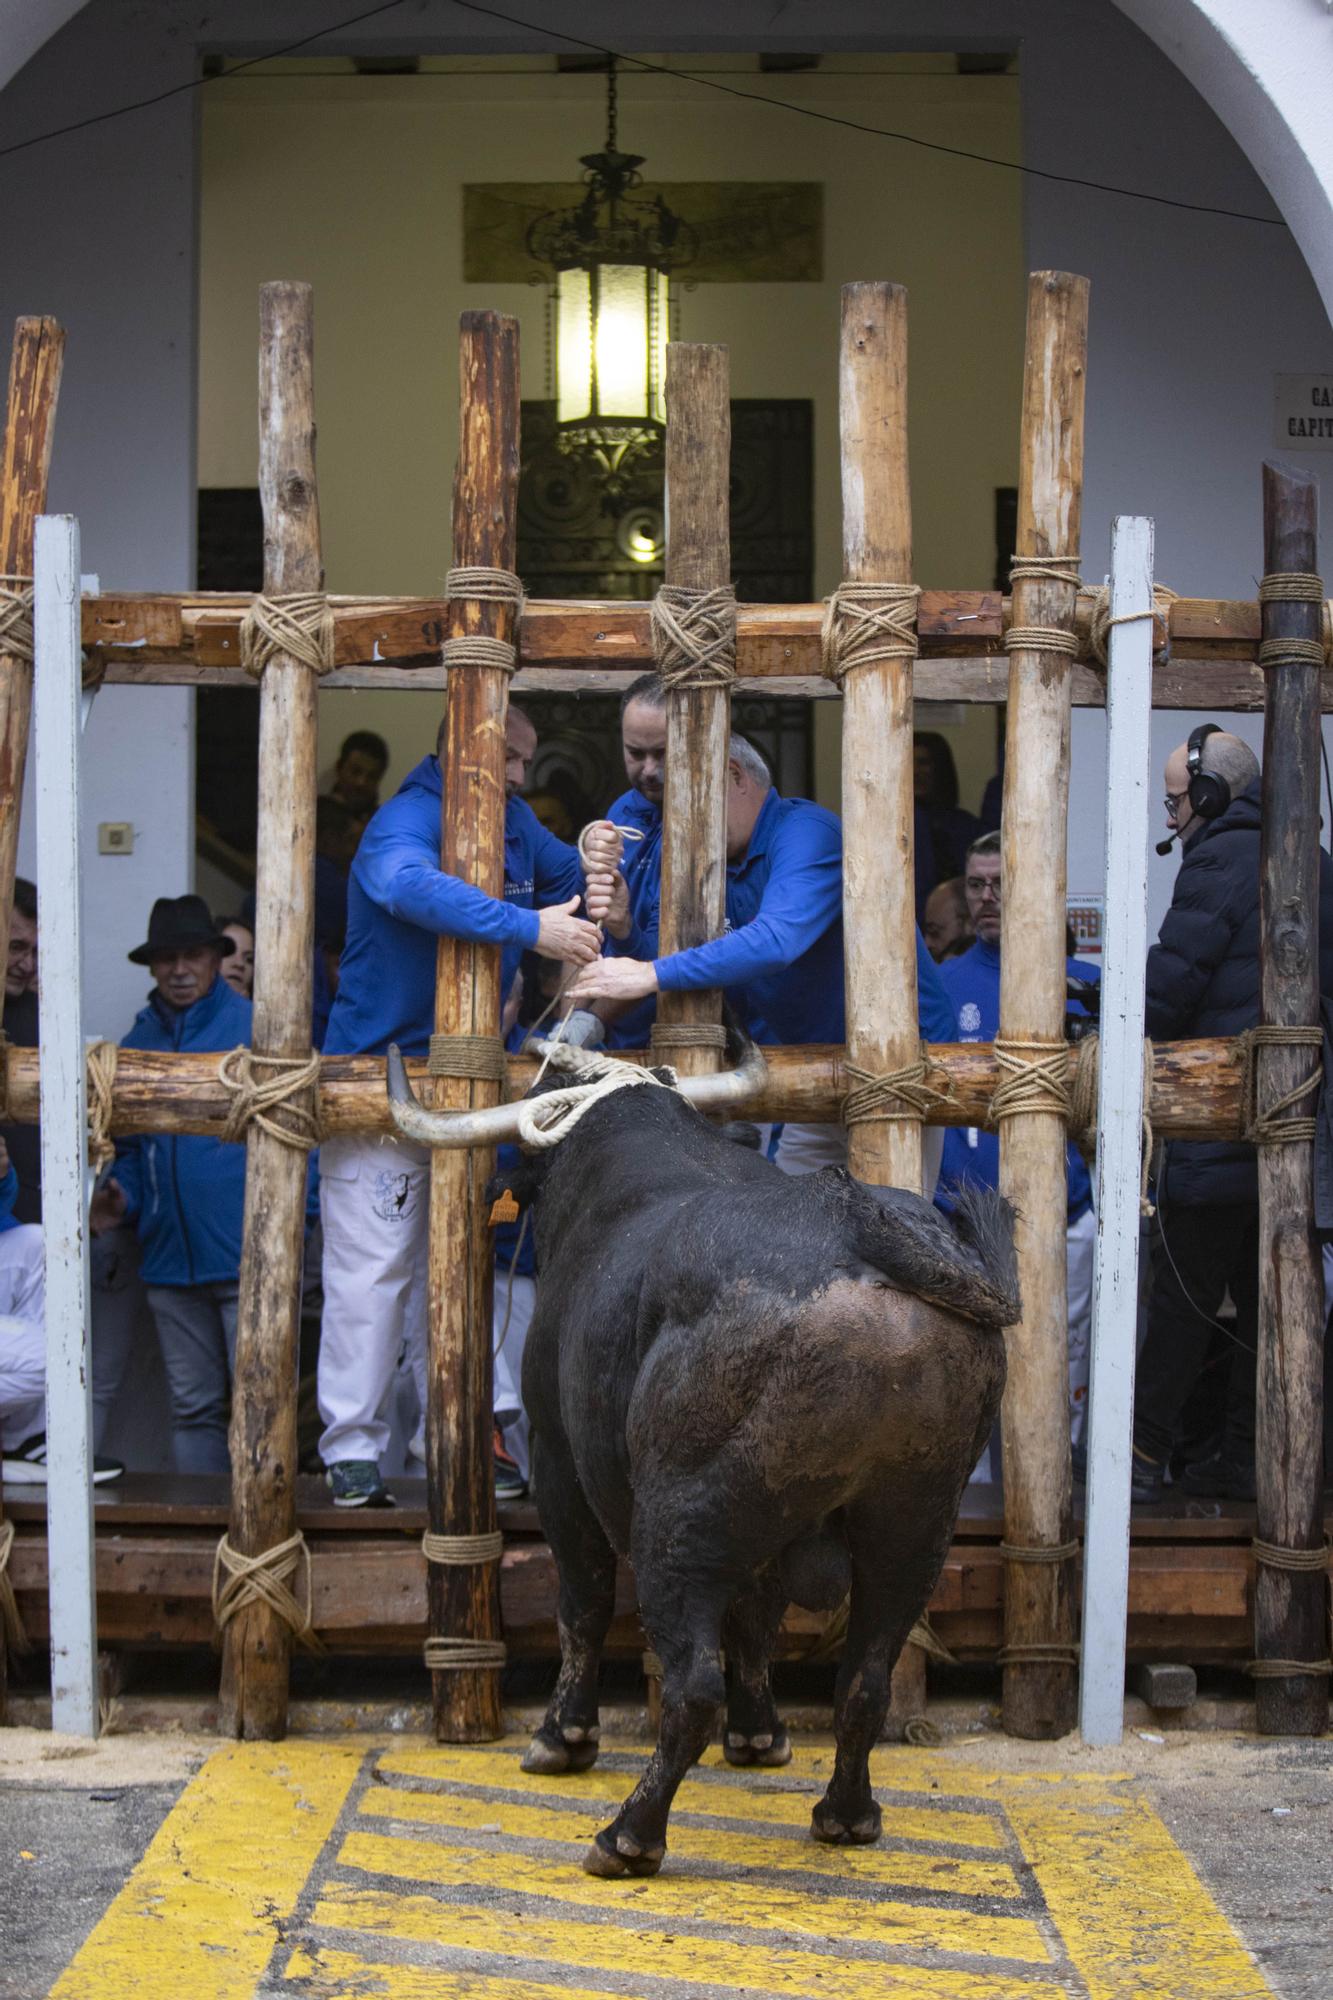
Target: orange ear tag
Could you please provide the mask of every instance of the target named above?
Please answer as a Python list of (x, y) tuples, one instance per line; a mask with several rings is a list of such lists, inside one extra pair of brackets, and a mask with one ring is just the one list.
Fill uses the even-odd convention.
[(518, 1219), (520, 1212), (519, 1205), (509, 1189), (505, 1189), (502, 1195), (493, 1202), (488, 1219), (488, 1226), (511, 1223)]

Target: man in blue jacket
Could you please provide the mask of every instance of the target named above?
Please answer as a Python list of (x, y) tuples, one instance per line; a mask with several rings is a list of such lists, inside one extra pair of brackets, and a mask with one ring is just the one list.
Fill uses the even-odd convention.
[[(727, 797), (727, 930), (718, 939), (663, 957), (657, 955), (660, 863), (631, 890), (628, 909), (615, 907), (610, 891), (589, 882), (589, 912), (604, 916), (609, 954), (583, 970), (571, 991), (576, 1003), (639, 1001), (661, 992), (719, 988), (755, 1040), (772, 1046), (845, 1041), (842, 917), (842, 833), (836, 816), (808, 800), (781, 798), (758, 751), (741, 736), (731, 737)], [(776, 1161), (786, 1171), (799, 1173), (847, 1161), (844, 1127), (787, 1125), (783, 1130)], [(929, 1041), (952, 1041), (956, 1022), (935, 967), (917, 935), (917, 984), (922, 1036)], [(589, 861), (606, 864), (612, 845), (589, 835)]]
[[(173, 1461), (178, 1472), (228, 1473), (228, 1408), (235, 1353), (239, 1270), (242, 1247), (246, 1146), (202, 1136), (155, 1134), (120, 1142), (111, 1178), (93, 1199), (92, 1226), (96, 1234), (124, 1219), (135, 1223), (140, 1243), (141, 1271), (158, 1334), (171, 1400)], [(121, 1046), (149, 1050), (227, 1051), (251, 1041), (252, 1004), (220, 978), (221, 959), (233, 949), (231, 938), (218, 931), (201, 896), (188, 895), (154, 902), (147, 941), (127, 954), (133, 963), (148, 966), (155, 986)]]
[[(939, 964), (940, 978), (958, 1014), (961, 1040), (992, 1042), (999, 1030), (1001, 959), (1001, 835), (993, 830), (973, 842), (967, 852), (963, 887), (977, 940), (968, 951)], [(1079, 1442), (1086, 1416), (1090, 1345), (1093, 1262), (1096, 1229), (1089, 1172), (1076, 1147), (1068, 1146), (1067, 1273), (1067, 1307), (1071, 1440)], [(936, 1201), (945, 1210), (952, 1208), (956, 1189), (963, 1184), (994, 1188), (999, 1182), (999, 1135), (973, 1127), (946, 1130)], [(1069, 959), (1066, 971), (1078, 979), (1098, 983), (1101, 970), (1091, 962)], [(1069, 1010), (1083, 1014), (1081, 1003), (1073, 1000)]]
[[(508, 995), (525, 949), (578, 964), (596, 956), (601, 937), (594, 925), (576, 917), (582, 875), (575, 851), (546, 831), (520, 796), (537, 741), (529, 718), (511, 705), (507, 722), (504, 894), (497, 899), (441, 870), (442, 777), (437, 754), (426, 757), (373, 817), (358, 849), (350, 877), (347, 938), (324, 1053), (382, 1053), (395, 1041), (406, 1055), (424, 1055), (434, 1026), (437, 938), (450, 935), (502, 947), (501, 992)], [(380, 1409), (404, 1346), (414, 1373), (422, 1412), (426, 1401), (426, 1307), (429, 1150), (394, 1137), (326, 1141), (320, 1155), (324, 1312), (318, 1376), (319, 1407), (326, 1426), (319, 1445), (337, 1506), (391, 1505), (378, 1465), (391, 1435)], [(424, 1415), (411, 1449), (424, 1458)]]

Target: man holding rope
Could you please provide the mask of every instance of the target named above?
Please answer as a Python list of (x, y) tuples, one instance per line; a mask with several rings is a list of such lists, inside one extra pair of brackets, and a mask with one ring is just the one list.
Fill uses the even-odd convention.
[[(443, 933), (501, 946), (503, 994), (510, 991), (524, 950), (579, 965), (595, 958), (602, 942), (596, 926), (576, 916), (582, 876), (576, 851), (547, 832), (520, 797), (537, 743), (529, 717), (511, 704), (507, 720), (504, 895), (494, 898), (440, 869), (442, 781), (438, 755), (426, 757), (371, 820), (352, 865), (346, 943), (324, 1053), (384, 1053), (393, 1041), (408, 1055), (426, 1055), (434, 1023), (437, 938)], [(379, 1468), (390, 1430), (379, 1411), (404, 1345), (416, 1380), (422, 1416), (410, 1450), (424, 1459), (429, 1151), (388, 1136), (326, 1141), (320, 1155), (325, 1310), (318, 1373), (318, 1400), (325, 1427), (320, 1446), (336, 1505), (347, 1507), (392, 1505)], [(517, 1347), (523, 1327), (511, 1324), (510, 1341)]]

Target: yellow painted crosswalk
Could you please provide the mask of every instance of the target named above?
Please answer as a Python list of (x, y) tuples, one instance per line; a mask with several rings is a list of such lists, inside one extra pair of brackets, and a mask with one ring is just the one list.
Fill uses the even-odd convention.
[(1158, 1818), (1125, 1780), (993, 1772), (955, 1761), (955, 1752), (881, 1751), (874, 1761), (885, 1839), (871, 1849), (828, 1849), (808, 1839), (809, 1815), (832, 1766), (829, 1746), (803, 1742), (784, 1771), (730, 1771), (714, 1749), (680, 1789), (661, 1875), (607, 1883), (582, 1872), (583, 1851), (634, 1783), (647, 1752), (641, 1743), (611, 1745), (592, 1773), (543, 1781), (522, 1774), (518, 1741), (472, 1749), (408, 1743), (245, 1745), (218, 1752), (187, 1790), (122, 1894), (52, 1992), (55, 2000), (338, 2000), (706, 2000), (732, 1994), (798, 2000), (1261, 2000), (1270, 1990)]

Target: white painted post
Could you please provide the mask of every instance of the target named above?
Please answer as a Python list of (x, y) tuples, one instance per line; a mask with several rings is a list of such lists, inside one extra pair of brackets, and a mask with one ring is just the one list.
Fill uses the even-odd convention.
[(40, 1033), (42, 1102), (41, 1137), (47, 1362), (47, 1512), (53, 1728), (88, 1737), (99, 1731), (92, 1481), (86, 1087), (82, 1011), (79, 839), (79, 759), (82, 715), (78, 523), (70, 516), (41, 516), (36, 523), (34, 547), (35, 619), (34, 725), (36, 768), (36, 828), (41, 921)]
[(1101, 1005), (1095, 1256), (1081, 1654), (1080, 1725), (1085, 1742), (1115, 1746), (1122, 1738), (1128, 1589), (1131, 1457), (1139, 1260), (1143, 1042), (1153, 636), (1152, 607), (1153, 523), (1143, 517), (1115, 517), (1112, 534), (1111, 602), (1111, 627), (1107, 695), (1105, 938)]

